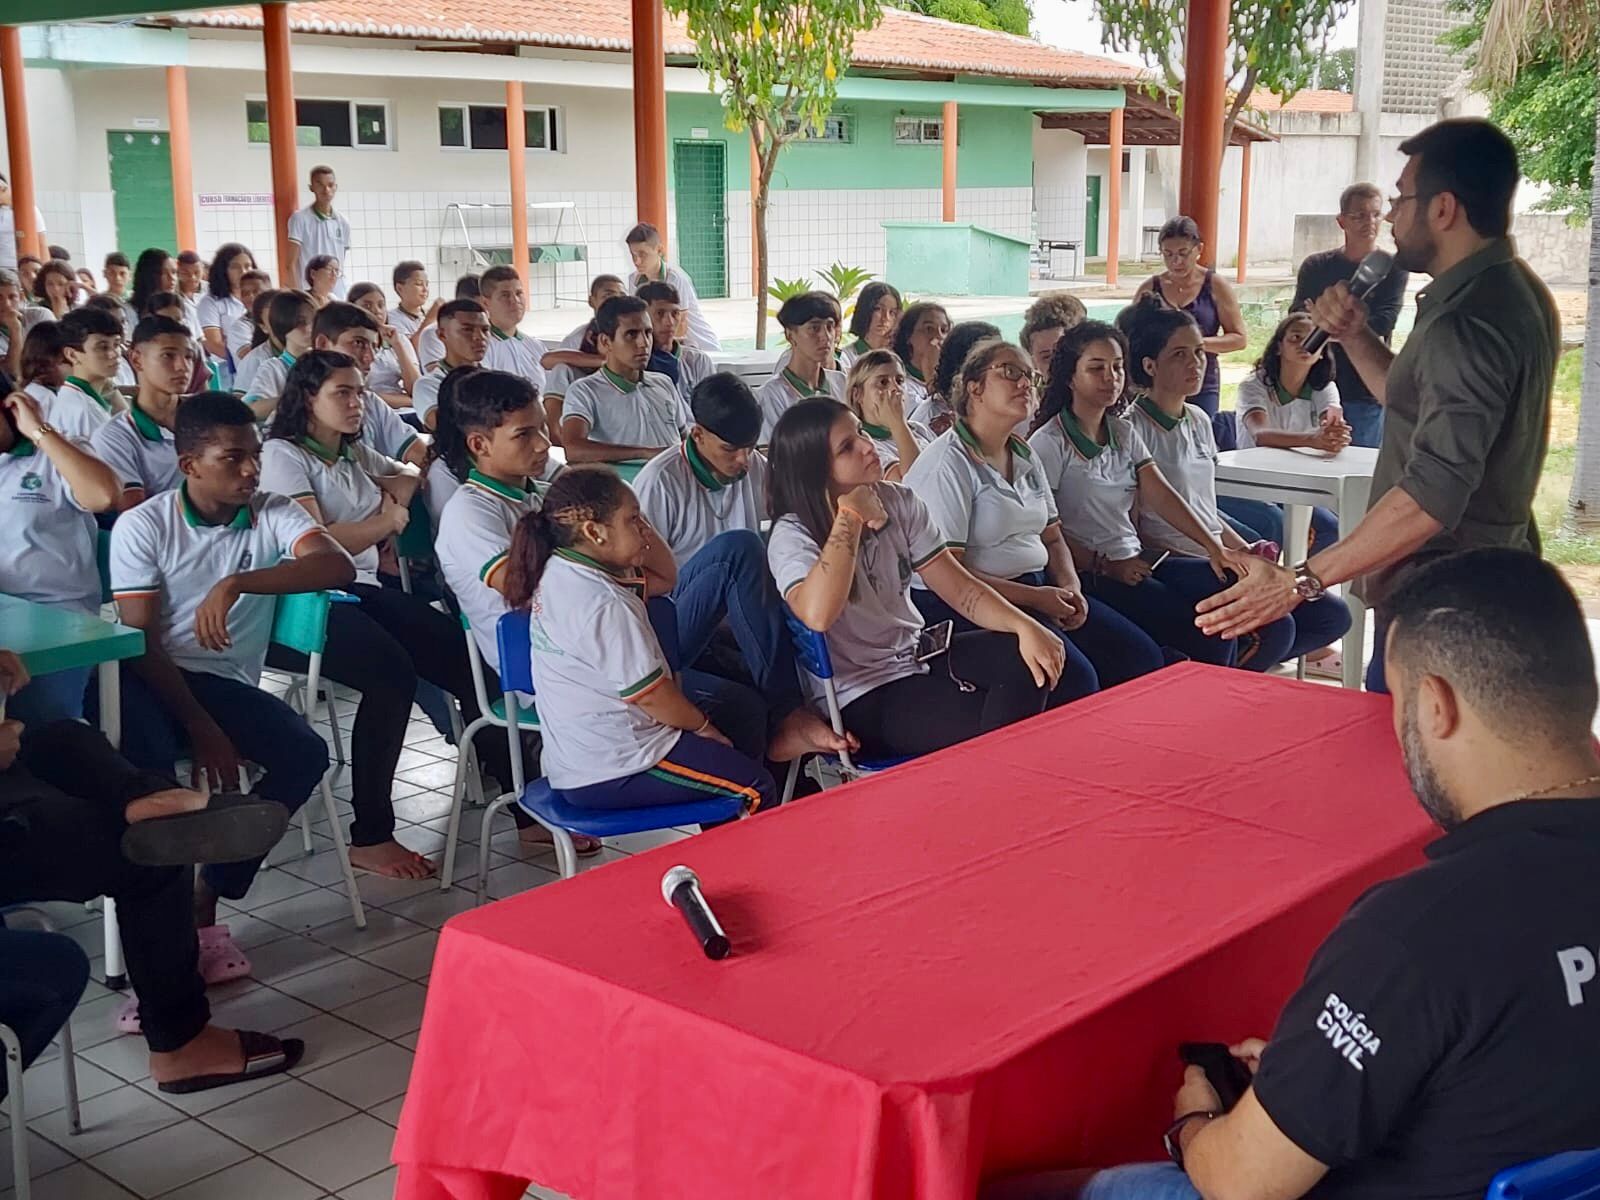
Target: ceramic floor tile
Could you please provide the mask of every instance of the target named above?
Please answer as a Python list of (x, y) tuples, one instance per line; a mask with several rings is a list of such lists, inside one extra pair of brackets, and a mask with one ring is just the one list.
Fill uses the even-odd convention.
[(475, 898), (471, 889), (458, 886), (446, 891), (432, 890), (426, 894), (399, 902), (388, 910), (415, 923), (438, 930), (452, 917), (475, 907)]
[(319, 888), (307, 883), (308, 891), (256, 910), (256, 915), (288, 930), (302, 933), (342, 919), (354, 929), (354, 922), (349, 900), (344, 894), (329, 888)]
[(277, 869), (267, 869), (260, 872), (252, 882), (248, 894), (241, 899), (232, 902), (233, 907), (247, 913), (257, 912), (267, 906), (310, 890), (314, 885), (298, 877)]
[(385, 1042), (335, 1063), (304, 1074), (303, 1081), (355, 1107), (363, 1110), (403, 1094), (408, 1083), (413, 1055), (395, 1044)]
[(327, 1189), (337, 1191), (387, 1169), (395, 1132), (393, 1128), (366, 1114), (357, 1114), (322, 1130), (291, 1142), (268, 1153), (268, 1157), (293, 1172)]
[[(396, 818), (416, 823), (420, 823), (448, 816), (452, 802), (447, 791), (430, 791), (421, 792), (403, 799), (396, 799), (393, 805)], [(452, 786), (453, 776), (445, 779), (441, 787), (446, 788)]]
[(137, 1083), (149, 1076), (149, 1049), (141, 1036), (120, 1035), (100, 1044), (78, 1050), (76, 1056), (80, 1066), (92, 1066), (117, 1077), (121, 1082)]
[[(33, 1120), (65, 1105), (65, 1081), (58, 1055), (48, 1061), (35, 1063), (24, 1075), (24, 1092), (27, 1118)], [(86, 1060), (81, 1056), (75, 1056), (74, 1074), (80, 1103), (124, 1085), (125, 1079)], [(9, 1097), (0, 1104), (8, 1114), (11, 1101)]]
[(95, 1156), (89, 1164), (142, 1197), (156, 1197), (250, 1157), (248, 1149), (193, 1121), (185, 1122)]
[(160, 1092), (157, 1084), (148, 1078), (140, 1082), (137, 1086), (190, 1117), (195, 1117), (239, 1100), (282, 1085), (288, 1077), (281, 1074), (236, 1083), (228, 1086), (190, 1094), (173, 1094)]
[(456, 765), (453, 761), (435, 760), (425, 765), (398, 772), (395, 777), (430, 789), (447, 789), (451, 787), (455, 777)]
[(358, 873), (356, 879), (364, 902), (369, 906), (383, 908), (401, 900), (415, 896), (430, 889), (438, 889), (437, 878), (405, 879), (388, 878), (376, 875)]
[(60, 1109), (32, 1123), (32, 1128), (75, 1156), (85, 1159), (183, 1121), (185, 1115), (148, 1093), (130, 1084), (81, 1102), (81, 1132), (73, 1134), (68, 1130), (66, 1109)]
[(402, 977), (358, 960), (347, 958), (284, 981), (278, 986), (280, 990), (322, 1010), (327, 1011), (353, 1003), (363, 998), (394, 987), (405, 981)]
[[(82, 1162), (74, 1163), (31, 1181), (32, 1200), (135, 1200), (134, 1194)], [(8, 1172), (4, 1180), (5, 1187), (10, 1188), (11, 1178)], [(6, 1190), (0, 1194), (8, 1196), (14, 1194)]]
[(279, 868), (322, 887), (343, 883), (342, 865), (330, 840), (318, 838), (320, 849), (311, 856), (298, 856), (286, 859)]
[(123, 1002), (121, 994), (111, 994), (92, 1001), (79, 1004), (73, 1013), (70, 1024), (75, 1048), (82, 1051), (120, 1036), (115, 1026), (115, 1017)]
[(400, 1095), (382, 1103), (371, 1107), (367, 1110), (369, 1114), (389, 1124), (397, 1127), (405, 1100), (405, 1095)]
[(305, 1019), (316, 1014), (315, 1007), (296, 998), (270, 988), (263, 987), (239, 998), (212, 1005), (213, 1022), (228, 1027), (269, 1032)]
[(390, 1167), (389, 1169), (344, 1189), (338, 1193), (337, 1200), (392, 1200), (398, 1176), (398, 1167)]
[(417, 979), (430, 973), (439, 934), (435, 931), (429, 931), (410, 938), (359, 954), (363, 960), (411, 979)]
[(310, 934), (318, 941), (357, 957), (386, 945), (405, 940), (427, 931), (428, 927), (395, 914), (383, 908), (369, 907), (366, 912), (367, 924), (365, 929), (357, 928), (350, 919), (336, 920), (313, 929)]
[[(27, 1140), (29, 1173), (31, 1178), (36, 1179), (70, 1164), (73, 1160), (71, 1156), (38, 1133), (30, 1130)], [(0, 1196), (10, 1196), (13, 1190), (14, 1170), (10, 1135), (0, 1139)]]
[(319, 1188), (263, 1157), (254, 1157), (163, 1195), (162, 1200), (314, 1200), (322, 1194)]
[(503, 899), (558, 880), (559, 874), (534, 863), (515, 862), (491, 870), (489, 874), (489, 896), (493, 899)]
[(392, 1039), (420, 1030), (427, 989), (419, 983), (407, 983), (366, 998), (334, 1011), (337, 1015), (382, 1037)]
[(222, 923), (227, 925), (230, 937), (239, 948), (248, 951), (288, 936), (290, 931), (261, 918), (257, 915), (248, 915), (241, 913), (230, 913)]
[(300, 1064), (291, 1071), (292, 1075), (299, 1076), (377, 1044), (381, 1039), (374, 1033), (332, 1014), (320, 1014), (274, 1031), (274, 1037), (300, 1037), (306, 1044), (305, 1054)]
[[(293, 1078), (281, 1085), (213, 1110), (202, 1118), (204, 1123), (258, 1152), (262, 1152), (325, 1127), (354, 1114), (355, 1108), (350, 1104)], [(405, 1054), (397, 1047), (391, 1047), (396, 1053)], [(341, 1063), (324, 1070), (337, 1070)]]
[(304, 935), (294, 935), (257, 948), (250, 953), (251, 977), (262, 983), (274, 985), (284, 980), (333, 963), (348, 960), (344, 953)]

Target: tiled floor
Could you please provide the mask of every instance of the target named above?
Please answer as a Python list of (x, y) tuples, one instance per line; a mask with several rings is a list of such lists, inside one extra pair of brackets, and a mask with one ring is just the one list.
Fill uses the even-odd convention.
[[(254, 976), (210, 990), (214, 1018), (222, 1024), (305, 1038), (307, 1057), (291, 1074), (187, 1097), (161, 1095), (148, 1077), (144, 1040), (117, 1034), (112, 1023), (121, 999), (101, 986), (103, 945), (99, 913), (71, 904), (42, 906), (93, 958), (93, 978), (73, 1019), (83, 1130), (68, 1133), (56, 1048), (30, 1070), (25, 1080), (35, 1200), (319, 1200), (383, 1200), (392, 1195), (394, 1172), (388, 1161), (422, 1015), (425, 988), (440, 925), (472, 904), (480, 810), (467, 810), (454, 888), (358, 876), (368, 915), (368, 929), (355, 929), (324, 821), (314, 822), (315, 852), (305, 857), (296, 822), (245, 899), (223, 918), (252, 960)], [(400, 840), (428, 854), (442, 854), (455, 752), (415, 710), (395, 792)], [(557, 879), (550, 850), (523, 851), (507, 817), (492, 840), (490, 895), (500, 898)], [(9, 1136), (0, 1136), (0, 1200), (13, 1195)], [(598, 862), (661, 843), (658, 835), (609, 845)], [(335, 776), (335, 793), (347, 815), (348, 770)], [(347, 736), (354, 704), (340, 700), (341, 720)], [(0, 1131), (9, 1129), (7, 1111), (0, 1105)]]

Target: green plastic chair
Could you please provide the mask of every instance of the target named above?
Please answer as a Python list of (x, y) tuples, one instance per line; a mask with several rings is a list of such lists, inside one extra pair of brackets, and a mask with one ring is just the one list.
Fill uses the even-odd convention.
[[(328, 616), (334, 597), (328, 592), (281, 594), (276, 603), (270, 639), (273, 643), (306, 655), (309, 661), (306, 672), (300, 677), (304, 700), (303, 712), (308, 723), (314, 723), (317, 710), (321, 702), (321, 669), (326, 640)], [(326, 773), (320, 784), (325, 813), (345, 881), (356, 927), (365, 930), (367, 921), (345, 841), (342, 824)], [(302, 806), (301, 821), (304, 848), (309, 855), (313, 848), (310, 811)], [(331, 697), (328, 701), (330, 721), (332, 717)]]
[(623, 481), (631, 484), (645, 465), (648, 460), (629, 460), (610, 464), (616, 471)]
[(412, 593), (412, 584), (409, 559), (431, 559), (433, 555), (433, 537), (430, 512), (420, 491), (413, 496), (409, 507), (410, 519), (405, 529), (393, 539), (393, 546), (399, 562), (399, 573), (403, 592)]

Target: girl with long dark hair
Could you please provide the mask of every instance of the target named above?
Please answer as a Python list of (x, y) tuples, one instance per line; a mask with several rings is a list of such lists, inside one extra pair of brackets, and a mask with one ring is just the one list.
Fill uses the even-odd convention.
[(852, 340), (841, 349), (838, 358), (840, 369), (847, 371), (860, 356), (871, 350), (892, 348), (894, 333), (902, 312), (903, 302), (900, 292), (887, 282), (874, 281), (865, 285), (857, 295), (848, 330)]
[(939, 303), (917, 302), (905, 309), (896, 328), (891, 347), (906, 366), (908, 378), (907, 389), (907, 407), (914, 415), (929, 393), (937, 370), (943, 345), (952, 328), (947, 311)]
[(197, 302), (197, 317), (201, 325), (205, 350), (212, 360), (225, 368), (221, 382), (231, 386), (234, 366), (226, 340), (226, 334), (231, 325), (246, 313), (246, 305), (239, 295), (241, 281), (245, 272), (255, 269), (255, 261), (249, 249), (240, 243), (232, 242), (219, 247), (213, 257), (209, 271), (207, 291)]

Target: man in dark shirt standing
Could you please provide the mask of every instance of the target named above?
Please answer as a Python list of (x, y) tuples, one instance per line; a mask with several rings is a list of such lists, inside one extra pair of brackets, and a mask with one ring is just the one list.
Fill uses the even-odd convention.
[(1427, 864), (1363, 894), (1317, 952), (1269, 1041), (1250, 1039), (1231, 1049), (1254, 1072), (1253, 1086), (1226, 1115), (1201, 1069), (1188, 1068), (1166, 1141), (1174, 1162), (1000, 1182), (983, 1200), (1185, 1200), (1233, 1196), (1264, 1200), (1479, 1200), (1498, 1171), (1560, 1152), (1600, 1147), (1600, 787), (1600, 760), (1590, 731), (1597, 705), (1595, 667), (1582, 611), (1557, 571), (1523, 550), (1483, 549), (1451, 555), (1417, 569), (1391, 596), (1388, 671), (1395, 697), (1394, 726), (1416, 798), (1446, 834), (1427, 847)]
[[(1308, 256), (1300, 266), (1291, 310), (1299, 311), (1336, 284), (1348, 283), (1362, 259), (1376, 248), (1384, 207), (1381, 191), (1371, 183), (1356, 183), (1346, 188), (1340, 196), (1338, 223), (1345, 237), (1341, 247)], [(1353, 445), (1375, 448), (1381, 444), (1384, 411), (1351, 362), (1335, 342), (1327, 352), (1333, 356), (1337, 384), (1345, 420), (1351, 427)], [(1366, 298), (1368, 328), (1387, 345), (1404, 301), (1409, 272), (1398, 264)]]

